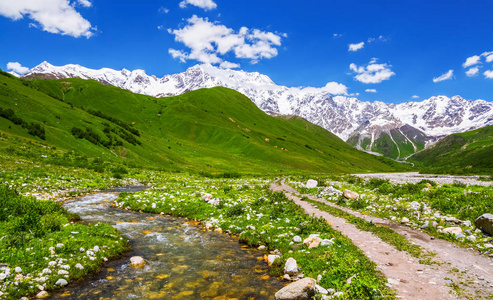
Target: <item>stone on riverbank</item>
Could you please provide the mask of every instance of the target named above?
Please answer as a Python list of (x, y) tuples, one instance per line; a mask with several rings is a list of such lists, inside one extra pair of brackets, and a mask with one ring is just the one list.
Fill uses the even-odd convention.
[(293, 258), (288, 258), (288, 259), (285, 264), (284, 271), (285, 274), (293, 275), (297, 275), (298, 273), (298, 269), (296, 260)]
[(312, 298), (316, 293), (316, 282), (314, 278), (305, 278), (290, 284), (286, 286), (280, 290), (275, 294), (275, 300), (307, 300)]
[(483, 232), (493, 236), (493, 214), (483, 214), (474, 221), (475, 226)]

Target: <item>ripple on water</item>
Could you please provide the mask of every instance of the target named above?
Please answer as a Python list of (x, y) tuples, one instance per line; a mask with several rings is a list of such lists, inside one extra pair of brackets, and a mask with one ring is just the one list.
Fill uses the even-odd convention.
[[(132, 249), (125, 257), (108, 263), (101, 272), (81, 284), (63, 289), (70, 292), (70, 296), (62, 296), (61, 292), (50, 299), (195, 299), (210, 298), (225, 299), (229, 298), (246, 299), (272, 299), (275, 292), (283, 286), (281, 282), (268, 276), (268, 266), (263, 262), (256, 259), (264, 254), (258, 250), (245, 251), (234, 238), (215, 232), (205, 231), (193, 224), (184, 222), (184, 219), (124, 211), (111, 207), (110, 202), (118, 196), (111, 194), (93, 194), (67, 202), (65, 206), (70, 211), (79, 213), (85, 222), (106, 222), (111, 224), (129, 239)], [(143, 256), (147, 262), (144, 268), (128, 267), (128, 258), (135, 255)]]

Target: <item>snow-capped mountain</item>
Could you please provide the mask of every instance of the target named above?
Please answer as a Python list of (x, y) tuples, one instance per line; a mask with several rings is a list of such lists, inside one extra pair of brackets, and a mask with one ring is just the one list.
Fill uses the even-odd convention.
[(208, 64), (194, 66), (179, 74), (167, 75), (161, 78), (147, 75), (144, 70), (131, 71), (124, 69), (120, 71), (106, 68), (95, 70), (72, 64), (58, 67), (44, 61), (22, 77), (40, 78), (73, 78), (94, 79), (104, 84), (112, 85), (138, 93), (159, 97), (176, 95), (201, 88), (224, 86), (238, 91), (246, 95), (261, 109), (267, 112), (301, 116), (313, 123), (324, 127), (344, 140), (349, 140), (353, 145), (368, 151), (382, 152), (381, 141), (378, 147), (374, 147), (380, 138), (388, 136), (387, 142), (395, 144), (398, 155), (389, 155), (398, 158), (404, 157), (401, 147), (412, 149), (411, 154), (428, 144), (452, 133), (467, 131), (493, 124), (493, 103), (482, 100), (466, 100), (459, 96), (452, 97), (438, 96), (419, 102), (409, 102), (396, 105), (379, 102), (364, 102), (352, 97), (340, 96), (332, 96), (326, 88), (296, 88), (276, 85), (268, 76), (255, 72), (251, 73), (217, 68)]

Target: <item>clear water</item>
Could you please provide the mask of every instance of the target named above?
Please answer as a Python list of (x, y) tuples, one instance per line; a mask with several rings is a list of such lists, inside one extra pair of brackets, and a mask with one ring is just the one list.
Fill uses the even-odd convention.
[[(105, 222), (111, 224), (129, 239), (132, 250), (120, 259), (109, 262), (98, 274), (78, 284), (72, 284), (56, 294), (51, 295), (50, 299), (219, 299), (274, 299), (274, 293), (284, 286), (279, 280), (268, 275), (268, 267), (264, 261), (262, 252), (240, 245), (237, 240), (227, 235), (205, 230), (194, 223), (181, 218), (169, 217), (121, 210), (111, 207), (111, 203), (117, 198), (117, 194), (108, 192), (89, 195), (66, 202), (64, 206), (70, 211), (78, 213), (85, 222)], [(146, 260), (146, 266), (142, 268), (129, 267), (129, 258), (136, 255), (141, 256)], [(128, 191), (132, 193), (132, 189), (120, 189), (114, 192)]]

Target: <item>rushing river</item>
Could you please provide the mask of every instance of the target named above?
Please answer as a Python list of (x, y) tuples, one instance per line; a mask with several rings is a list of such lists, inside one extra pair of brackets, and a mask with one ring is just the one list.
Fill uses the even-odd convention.
[[(224, 234), (208, 231), (184, 219), (121, 210), (110, 206), (117, 197), (117, 192), (134, 192), (137, 188), (121, 188), (104, 193), (99, 193), (77, 198), (64, 204), (65, 208), (80, 215), (83, 220), (88, 223), (106, 222), (112, 225), (129, 239), (132, 250), (120, 259), (109, 262), (98, 274), (78, 284), (72, 284), (49, 299), (217, 299), (274, 299), (273, 295), (284, 285), (278, 280), (268, 275), (268, 267), (264, 261), (262, 252), (240, 245), (237, 240)], [(144, 268), (135, 268), (128, 266), (129, 256), (143, 256), (147, 263)]]

